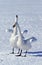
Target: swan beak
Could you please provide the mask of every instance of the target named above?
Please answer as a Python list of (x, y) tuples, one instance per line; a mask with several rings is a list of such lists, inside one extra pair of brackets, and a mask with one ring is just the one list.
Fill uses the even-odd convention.
[(15, 23), (13, 26), (13, 29), (16, 25)]
[(16, 18), (18, 18), (18, 15), (16, 15)]

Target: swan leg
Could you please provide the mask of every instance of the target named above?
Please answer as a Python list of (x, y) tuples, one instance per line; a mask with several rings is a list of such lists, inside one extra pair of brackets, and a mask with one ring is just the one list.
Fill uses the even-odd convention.
[(26, 56), (27, 50), (25, 54), (25, 55), (22, 56), (22, 49), (19, 55), (19, 56), (26, 57)]
[(23, 56), (26, 57), (26, 54)]
[(27, 54), (27, 49), (26, 52)]
[(26, 57), (27, 49), (25, 55), (22, 56), (22, 51), (21, 49), (19, 55), (15, 55), (18, 56)]
[(20, 52), (20, 49), (19, 49), (17, 54), (21, 53)]
[(25, 58), (26, 56), (26, 52), (24, 56)]
[(26, 57), (26, 52), (25, 55), (21, 56), (23, 57)]
[(12, 48), (12, 54), (14, 54), (14, 48)]
[(27, 49), (25, 53), (22, 57), (26, 57), (27, 51)]
[(27, 49), (24, 56), (25, 57), (26, 57), (27, 51)]
[(15, 56), (21, 56), (22, 52), (22, 49), (18, 55)]
[(21, 56), (22, 52), (22, 50), (21, 50), (19, 55)]

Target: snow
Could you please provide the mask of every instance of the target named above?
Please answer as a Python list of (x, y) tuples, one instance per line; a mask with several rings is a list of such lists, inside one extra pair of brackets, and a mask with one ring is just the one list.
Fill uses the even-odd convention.
[(27, 57), (17, 57), (14, 55), (9, 55), (1, 53), (0, 56), (0, 65), (18, 65), (16, 64), (21, 65), (21, 64), (24, 65), (31, 65), (29, 64), (36, 65), (34, 64), (42, 65), (42, 58), (40, 57), (36, 57), (31, 55), (27, 55)]
[[(14, 55), (10, 55), (12, 54), (8, 55), (5, 53), (6, 54), (1, 53), (0, 56), (0, 65), (18, 65), (16, 64), (22, 65), (20, 64), (27, 65), (31, 65), (29, 64), (35, 65), (36, 64), (41, 65), (42, 63), (42, 58), (40, 57), (36, 57), (31, 55), (27, 55), (27, 57), (17, 57)], [(37, 63), (37, 61), (38, 61), (38, 62)]]
[[(20, 64), (25, 65), (42, 65), (42, 0), (34, 0), (36, 1), (32, 0), (0, 0), (0, 65), (22, 65)], [(27, 53), (27, 57), (16, 57), (14, 53), (13, 55), (8, 53), (12, 52), (11, 51), (11, 48), (9, 40), (11, 33), (6, 31), (8, 30), (6, 29), (12, 29), (12, 26), (14, 22), (15, 18), (16, 13), (17, 14), (19, 15), (19, 24), (21, 28), (21, 32), (22, 31), (26, 29), (28, 30), (28, 33), (24, 35), (26, 39), (27, 37), (28, 39), (34, 36), (37, 40), (36, 42), (32, 43), (31, 42), (32, 48), (27, 52), (31, 52), (29, 53)], [(15, 53), (17, 50), (16, 48)]]

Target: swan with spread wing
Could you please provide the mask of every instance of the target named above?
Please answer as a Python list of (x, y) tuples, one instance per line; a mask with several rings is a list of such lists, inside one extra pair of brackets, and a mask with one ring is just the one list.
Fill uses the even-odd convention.
[[(22, 50), (24, 50), (29, 51), (27, 50), (31, 49), (32, 46), (31, 45), (32, 42), (36, 41), (36, 38), (34, 37), (32, 37), (28, 39), (23, 38), (23, 36), (21, 32), (20, 26), (19, 25), (17, 21), (13, 26), (13, 27), (17, 27), (18, 33), (17, 37), (18, 37), (17, 41), (16, 45), (17, 43), (17, 47), (21, 49), (21, 51), (19, 55), (17, 56), (21, 56), (22, 52)], [(26, 54), (25, 55), (26, 57)]]
[[(16, 19), (15, 22), (13, 26), (13, 31), (12, 29), (8, 29), (9, 32), (13, 32), (12, 33), (10, 37), (10, 42), (12, 49), (12, 54), (14, 54), (14, 48), (18, 48), (17, 43), (18, 37), (17, 30), (17, 26), (15, 26), (15, 23), (18, 22), (18, 15), (16, 15)], [(28, 31), (28, 30), (24, 30), (21, 34), (29, 32)], [(19, 54), (20, 49), (20, 47), (18, 52)], [(23, 35), (22, 37), (24, 38)]]

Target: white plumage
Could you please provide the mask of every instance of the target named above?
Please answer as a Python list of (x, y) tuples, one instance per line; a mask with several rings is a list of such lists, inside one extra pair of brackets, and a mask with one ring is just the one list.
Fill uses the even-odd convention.
[(16, 42), (17, 44), (17, 39), (18, 39), (16, 35), (17, 35), (17, 27), (15, 27), (12, 34), (11, 33), (10, 42), (11, 46), (15, 48), (17, 47)]
[(29, 50), (31, 47), (30, 41), (28, 39), (24, 40), (26, 39), (22, 37), (21, 31), (18, 23), (16, 23), (16, 25), (18, 29), (18, 39), (17, 44), (18, 48), (26, 50)]

